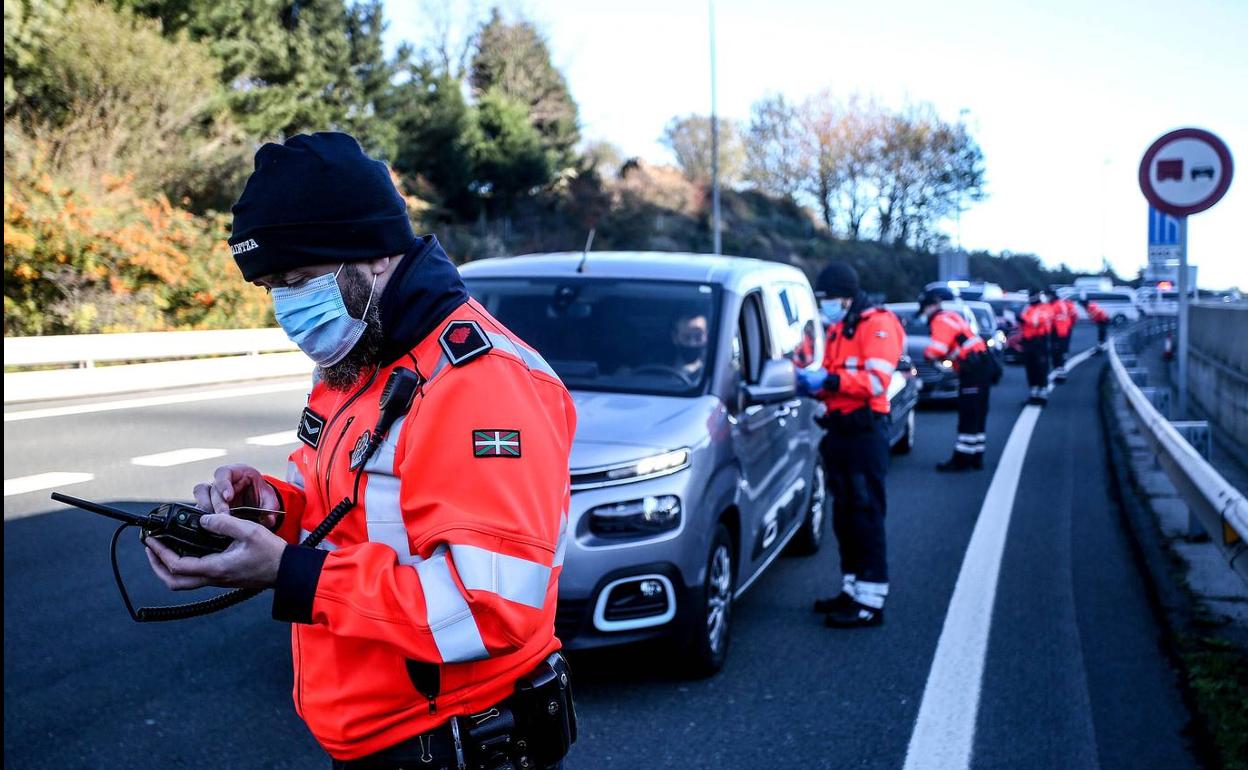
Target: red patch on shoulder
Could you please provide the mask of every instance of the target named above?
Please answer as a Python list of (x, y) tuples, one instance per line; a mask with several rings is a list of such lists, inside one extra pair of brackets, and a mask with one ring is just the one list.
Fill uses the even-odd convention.
[(450, 342), (454, 344), (462, 344), (467, 341), (468, 338), (471, 333), (471, 329), (468, 327), (461, 327), (453, 330), (448, 336)]

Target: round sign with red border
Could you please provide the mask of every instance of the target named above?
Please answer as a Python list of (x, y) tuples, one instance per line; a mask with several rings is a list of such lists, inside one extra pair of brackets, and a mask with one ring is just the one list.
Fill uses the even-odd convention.
[(1170, 215), (1184, 217), (1206, 210), (1218, 202), (1228, 190), (1233, 174), (1233, 163), (1229, 149), (1216, 135), (1202, 129), (1185, 128), (1168, 133), (1155, 141), (1146, 151), (1139, 168), (1139, 183), (1143, 193), (1153, 207)]

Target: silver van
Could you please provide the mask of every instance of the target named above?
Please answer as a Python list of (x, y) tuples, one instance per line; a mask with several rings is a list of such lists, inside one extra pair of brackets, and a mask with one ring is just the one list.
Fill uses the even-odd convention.
[(508, 328), (541, 353), (571, 391), (579, 414), (571, 462), (571, 510), (557, 617), (557, 633), (568, 649), (589, 648), (666, 637), (675, 643), (690, 675), (710, 675), (723, 665), (729, 648), (733, 603), (787, 546), (813, 554), (826, 532), (824, 472), (816, 450), (822, 431), (813, 421), (817, 402), (796, 396), (793, 363), (816, 367), (823, 358), (824, 335), (810, 283), (797, 268), (760, 260), (666, 253), (594, 252), (539, 255), (478, 261), (460, 267), (471, 294)]

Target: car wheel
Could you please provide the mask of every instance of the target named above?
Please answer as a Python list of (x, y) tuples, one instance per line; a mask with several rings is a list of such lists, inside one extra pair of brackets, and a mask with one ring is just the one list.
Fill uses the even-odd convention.
[(698, 605), (691, 608), (683, 647), (688, 663), (684, 673), (692, 678), (705, 678), (718, 672), (726, 660), (731, 638), (731, 626), (735, 571), (732, 542), (728, 529), (722, 522), (716, 528), (708, 554), (706, 579), (703, 586), (690, 594), (700, 599)]
[(818, 552), (826, 532), (827, 516), (827, 497), (826, 474), (822, 458), (817, 456), (813, 468), (811, 478), (811, 493), (804, 521), (790, 546), (790, 553), (798, 555), (812, 555)]
[(914, 410), (912, 408), (907, 415), (905, 432), (900, 439), (892, 448), (893, 454), (907, 454), (911, 452), (915, 446), (916, 424), (916, 418)]
[(1112, 322), (1113, 326), (1121, 326), (1125, 324), (1128, 320), (1125, 315), (1119, 314), (1113, 317)]

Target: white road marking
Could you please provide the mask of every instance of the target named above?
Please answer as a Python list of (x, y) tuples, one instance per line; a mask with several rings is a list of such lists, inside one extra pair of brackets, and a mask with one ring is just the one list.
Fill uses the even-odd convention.
[(224, 456), (227, 450), (215, 448), (187, 448), (132, 458), (131, 463), (135, 465), (154, 467), (167, 467), (199, 461)]
[(164, 395), (59, 407), (4, 412), (4, 423), (118, 410), (187, 403), (284, 392), (307, 391), (311, 384), (305, 380), (288, 382)]
[(281, 446), (300, 443), (295, 430), (291, 430), (250, 437), (246, 439), (246, 443), (250, 445), (261, 446)]
[[(1042, 410), (1037, 406), (1025, 406), (1014, 424), (980, 510), (949, 605), (906, 756), (904, 770), (961, 770), (970, 769), (985, 661), (1002, 558), (1014, 505), (1015, 495), (1031, 437)], [(1068, 372), (1092, 356), (1095, 349), (1087, 349), (1067, 361)]]
[(48, 472), (33, 475), (4, 480), (4, 497), (85, 482), (94, 480), (94, 475), (90, 473), (74, 472)]

